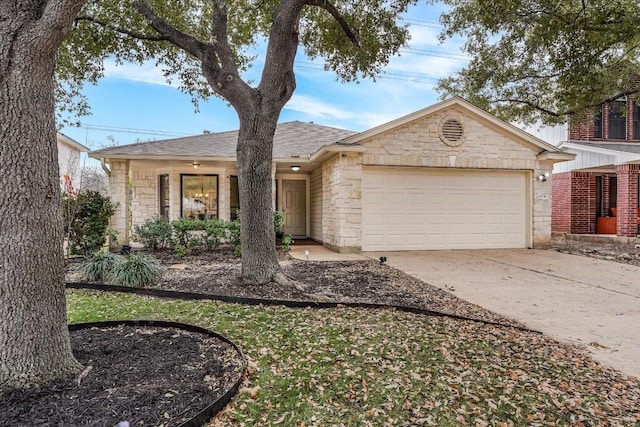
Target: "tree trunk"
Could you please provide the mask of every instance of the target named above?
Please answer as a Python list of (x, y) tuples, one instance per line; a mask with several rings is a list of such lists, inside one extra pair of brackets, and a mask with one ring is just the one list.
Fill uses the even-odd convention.
[(242, 265), (242, 273), (243, 281), (247, 284), (263, 284), (278, 279), (282, 274), (277, 258), (275, 243), (275, 234), (273, 222), (272, 179), (272, 157), (273, 139), (277, 123), (278, 115), (264, 115), (254, 112), (250, 114), (239, 114), (240, 120), (240, 127), (237, 148), (238, 179), (240, 202)]
[(13, 3), (0, 5), (0, 122), (0, 394), (10, 389), (29, 387), (71, 375), (81, 367), (71, 353), (67, 326), (62, 247), (63, 235), (53, 95), (53, 71), (56, 53), (81, 2), (58, 2)]

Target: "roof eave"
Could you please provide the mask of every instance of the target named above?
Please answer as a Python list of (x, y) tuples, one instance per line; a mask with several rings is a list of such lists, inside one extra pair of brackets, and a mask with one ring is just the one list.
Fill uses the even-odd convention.
[(540, 161), (551, 161), (555, 163), (574, 160), (577, 154), (556, 151), (548, 152), (550, 151), (545, 151), (537, 155), (537, 159)]
[(63, 134), (58, 132), (56, 136), (58, 140), (67, 145), (72, 147), (81, 152), (89, 152), (90, 150), (88, 147)]
[(332, 144), (321, 147), (319, 150), (310, 157), (310, 162), (322, 162), (335, 155), (342, 152), (350, 152), (361, 153), (365, 152), (365, 148), (359, 145), (344, 145), (340, 144)]

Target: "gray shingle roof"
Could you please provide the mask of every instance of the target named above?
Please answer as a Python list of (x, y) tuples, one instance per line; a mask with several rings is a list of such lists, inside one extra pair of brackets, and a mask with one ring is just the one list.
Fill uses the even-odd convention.
[(640, 154), (640, 143), (625, 143), (603, 142), (596, 142), (574, 141), (566, 141), (569, 143), (583, 146), (588, 147), (611, 150), (630, 153), (636, 154)]
[[(156, 156), (169, 157), (235, 157), (238, 130), (147, 142), (118, 146), (92, 151), (89, 156), (96, 158), (108, 158), (112, 156), (120, 157), (129, 155), (133, 157), (147, 156), (151, 158)], [(323, 146), (335, 143), (356, 133), (352, 131), (298, 121), (278, 124), (274, 138), (273, 157), (278, 158), (301, 156), (314, 153)]]

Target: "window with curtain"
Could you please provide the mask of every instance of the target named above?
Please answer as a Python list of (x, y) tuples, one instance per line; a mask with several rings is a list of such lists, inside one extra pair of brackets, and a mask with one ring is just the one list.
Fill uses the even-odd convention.
[(218, 217), (218, 175), (181, 175), (181, 216), (196, 219), (209, 219)]

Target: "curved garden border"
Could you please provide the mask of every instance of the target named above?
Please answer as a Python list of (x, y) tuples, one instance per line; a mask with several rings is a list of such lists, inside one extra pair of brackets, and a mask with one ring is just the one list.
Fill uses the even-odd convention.
[(150, 320), (117, 320), (113, 321), (106, 321), (72, 324), (68, 325), (69, 330), (72, 331), (91, 328), (95, 327), (100, 328), (113, 327), (121, 325), (132, 326), (167, 327), (203, 334), (216, 338), (230, 345), (236, 350), (243, 360), (243, 365), (241, 374), (232, 387), (227, 390), (224, 394), (189, 420), (178, 426), (181, 427), (199, 427), (207, 423), (230, 402), (237, 392), (244, 378), (247, 367), (247, 362), (246, 358), (238, 346), (232, 341), (226, 337), (217, 333), (201, 327), (193, 325), (175, 322)]
[(335, 308), (339, 306), (343, 307), (374, 309), (394, 309), (398, 311), (437, 317), (442, 317), (477, 322), (488, 325), (513, 328), (517, 330), (541, 334), (541, 332), (517, 325), (508, 325), (503, 323), (463, 316), (434, 310), (430, 310), (407, 306), (357, 302), (328, 302), (250, 298), (211, 294), (207, 294), (177, 291), (145, 288), (136, 288), (121, 286), (80, 282), (67, 282), (66, 287), (72, 289), (81, 289), (138, 294), (143, 295), (164, 298), (187, 300), (211, 300), (248, 305), (283, 306), (291, 308), (313, 308), (322, 309)]

